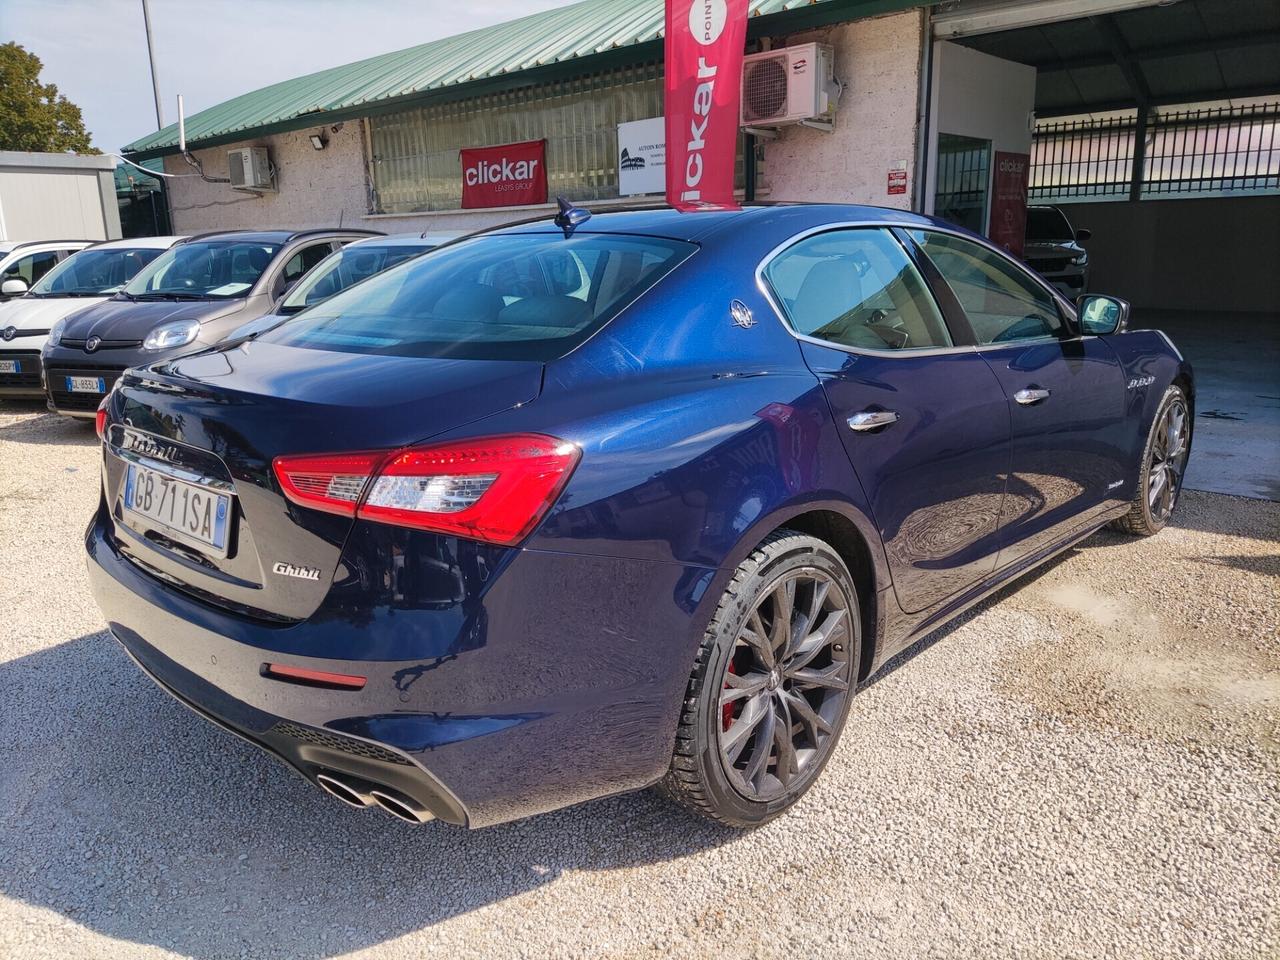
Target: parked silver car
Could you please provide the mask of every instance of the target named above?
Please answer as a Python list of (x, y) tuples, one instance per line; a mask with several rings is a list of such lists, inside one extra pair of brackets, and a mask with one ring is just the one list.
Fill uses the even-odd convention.
[(1029, 206), (1024, 251), (1024, 260), (1070, 301), (1074, 301), (1088, 290), (1089, 257), (1082, 244), (1091, 238), (1091, 230), (1074, 228), (1061, 208), (1050, 206)]
[(241, 231), (200, 235), (178, 243), (156, 258), (110, 299), (67, 316), (54, 325), (41, 354), (49, 409), (73, 416), (90, 417), (125, 368), (197, 350), (220, 341), (249, 320), (269, 312), (277, 299), (329, 254), (355, 240), (377, 234), (371, 231), (321, 229), (301, 231)]

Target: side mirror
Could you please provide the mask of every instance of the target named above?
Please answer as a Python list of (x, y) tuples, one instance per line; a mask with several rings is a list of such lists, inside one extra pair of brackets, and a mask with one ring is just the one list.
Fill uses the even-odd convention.
[(15, 297), (24, 295), (28, 290), (28, 285), (22, 278), (11, 278), (4, 280), (0, 287), (0, 295), (7, 297)]
[(1130, 315), (1130, 305), (1127, 301), (1114, 297), (1102, 295), (1084, 295), (1077, 300), (1079, 326), (1083, 335), (1105, 335), (1123, 332), (1127, 327)]
[(1076, 242), (1081, 243), (1089, 241), (1092, 236), (1092, 231), (1088, 229), (1079, 229), (1076, 231), (1075, 238)]

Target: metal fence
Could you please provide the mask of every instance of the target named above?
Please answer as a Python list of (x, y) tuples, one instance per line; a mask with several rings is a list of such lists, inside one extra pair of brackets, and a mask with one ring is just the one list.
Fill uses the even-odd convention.
[[(1250, 194), (1280, 191), (1280, 101), (1239, 106), (1158, 111), (1150, 116), (1145, 130), (1139, 196)], [(1033, 141), (1030, 198), (1039, 201), (1124, 198), (1132, 195), (1135, 147), (1140, 128), (1136, 110), (1122, 115), (1099, 119), (1038, 121)]]

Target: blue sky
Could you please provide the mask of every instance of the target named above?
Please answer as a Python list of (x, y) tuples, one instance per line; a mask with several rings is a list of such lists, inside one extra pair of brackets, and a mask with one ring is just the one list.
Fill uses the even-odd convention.
[[(165, 121), (176, 121), (176, 94), (183, 93), (188, 115), (231, 97), (288, 78), (567, 4), (571, 0), (486, 0), (468, 3), (416, 0), (150, 0)], [(140, 0), (0, 0), (0, 41), (15, 40), (44, 61), (43, 81), (56, 83), (62, 93), (81, 107), (95, 146), (109, 153), (156, 128)]]

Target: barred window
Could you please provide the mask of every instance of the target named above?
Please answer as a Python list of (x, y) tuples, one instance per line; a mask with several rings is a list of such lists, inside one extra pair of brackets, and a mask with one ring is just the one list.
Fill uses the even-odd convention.
[(462, 149), (546, 138), (548, 196), (564, 195), (578, 201), (618, 198), (617, 123), (662, 115), (664, 109), (661, 66), (650, 64), (562, 82), (552, 83), (370, 118), (373, 213), (402, 213), (460, 209), (463, 179), (459, 154)]

